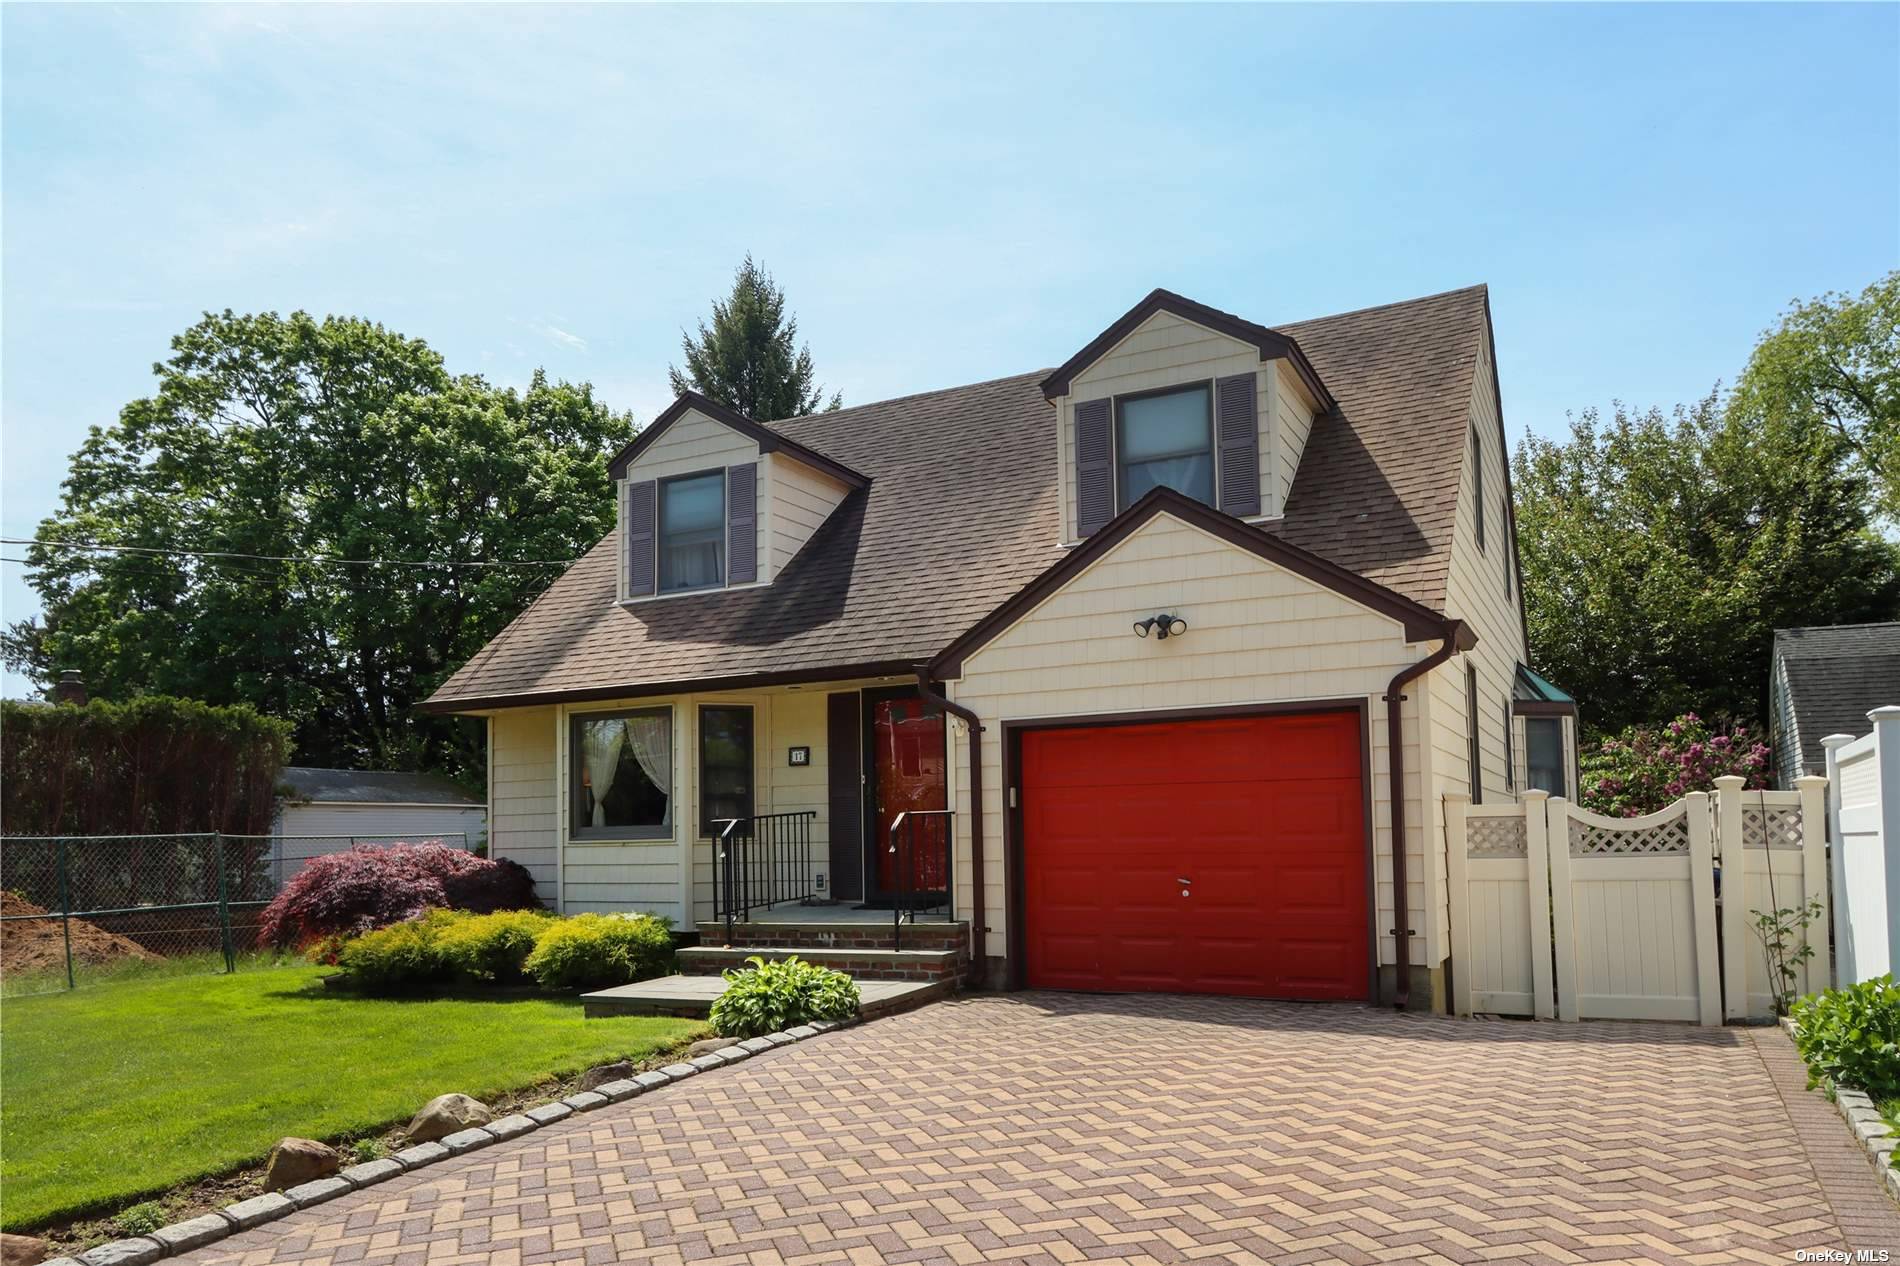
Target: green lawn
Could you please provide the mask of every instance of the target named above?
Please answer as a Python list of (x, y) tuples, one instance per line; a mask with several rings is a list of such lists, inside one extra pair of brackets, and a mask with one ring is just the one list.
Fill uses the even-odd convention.
[(317, 968), (295, 966), (207, 977), (168, 979), (8, 1000), (0, 1012), (0, 1225), (13, 1229), (107, 1207), (193, 1179), (260, 1162), (277, 1139), (288, 1134), (324, 1139), (375, 1129), (406, 1117), (435, 1094), (454, 1090), (482, 1097), (621, 1057), (641, 1058), (702, 1032), (696, 1021), (640, 1017), (586, 1020), (576, 999), (521, 997), (408, 1001), (363, 999), (320, 989)]

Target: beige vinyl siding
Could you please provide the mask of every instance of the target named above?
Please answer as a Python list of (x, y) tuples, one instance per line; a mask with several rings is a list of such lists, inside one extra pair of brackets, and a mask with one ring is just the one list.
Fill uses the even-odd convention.
[(538, 897), (551, 907), (558, 903), (558, 856), (553, 789), (555, 762), (554, 707), (508, 709), (488, 716), (489, 767), (488, 808), (490, 856), (510, 858), (527, 868), (534, 877)]
[[(1010, 789), (1002, 781), (1002, 731), (1005, 720), (1307, 700), (1362, 700), (1368, 708), (1375, 854), (1373, 873), (1379, 900), (1374, 925), (1381, 932), (1393, 926), (1389, 855), (1390, 796), (1382, 693), (1397, 669), (1422, 657), (1426, 648), (1406, 644), (1401, 625), (1164, 513), (1150, 521), (968, 659), (953, 697), (974, 709), (984, 723), (987, 954), (1006, 953), (1004, 814)], [(1411, 927), (1422, 927), (1426, 890), (1421, 866), (1417, 718), (1409, 708), (1404, 723), (1407, 764)], [(969, 909), (968, 786), (958, 779), (957, 908)], [(1185, 635), (1162, 642), (1133, 636), (1132, 621), (1161, 609), (1180, 614), (1190, 626)], [(1379, 936), (1379, 962), (1393, 961), (1392, 937)]]
[[(678, 419), (631, 465), (616, 491), (620, 517), (624, 523), (627, 483), (663, 479), (759, 461), (760, 451), (757, 442), (697, 411), (690, 410)], [(762, 478), (759, 495), (758, 518), (758, 553), (761, 581), (769, 580), (771, 526), (766, 483)], [(618, 540), (617, 592), (620, 598), (626, 599), (625, 533)]]
[[(561, 871), (560, 904), (565, 913), (643, 911), (666, 915), (682, 928), (714, 916), (714, 842), (698, 834), (698, 724), (701, 705), (742, 705), (754, 708), (755, 813), (816, 812), (810, 828), (813, 874), (826, 874), (827, 892), (834, 882), (829, 873), (827, 694), (903, 682), (887, 679), (741, 692), (712, 692), (505, 711), (491, 717), (491, 799), (497, 854), (514, 857), (536, 874), (538, 891), (551, 906), (557, 903), (556, 873)], [(661, 840), (607, 841), (570, 838), (569, 739), (571, 718), (591, 713), (666, 706), (672, 710), (674, 807), (672, 836)], [(790, 766), (790, 747), (811, 747), (810, 765)], [(957, 777), (957, 752), (950, 752), (950, 777)]]
[(1262, 362), (1257, 348), (1166, 312), (1158, 312), (1135, 328), (1126, 337), (1070, 382), (1069, 394), (1056, 400), (1057, 432), (1064, 542), (1076, 541), (1073, 412), (1075, 403), (1246, 373), (1256, 373), (1263, 515), (1278, 514), (1285, 501), (1274, 493), (1286, 483), (1273, 469), (1283, 456), (1274, 435), (1274, 398), (1278, 395), (1271, 362)]
[[(1271, 496), (1262, 500), (1269, 513), (1283, 513), (1316, 413), (1316, 402), (1299, 377), (1284, 360), (1269, 362), (1273, 370), (1273, 413), (1270, 427), (1263, 421), (1262, 445), (1264, 477), (1268, 478)], [(1274, 437), (1277, 450), (1269, 461), (1268, 436)]]
[(767, 455), (761, 490), (761, 513), (768, 500), (771, 507), (769, 531), (770, 558), (761, 553), (762, 579), (775, 575), (786, 567), (849, 492), (847, 485), (779, 451)]
[[(1488, 804), (1507, 802), (1523, 791), (1526, 747), (1522, 719), (1513, 719), (1514, 786), (1507, 790), (1505, 724), (1517, 663), (1528, 662), (1515, 567), (1507, 593), (1504, 568), (1511, 547), (1512, 519), (1505, 513), (1507, 458), (1495, 394), (1495, 368), (1488, 337), (1480, 349), (1471, 402), (1446, 590), (1446, 615), (1468, 622), (1480, 640), (1471, 652), (1455, 656), (1432, 673), (1429, 687), (1432, 736), (1427, 756), (1435, 806), (1445, 792), (1469, 789), (1465, 671), (1467, 662), (1477, 669), (1478, 727), (1483, 801)], [(1430, 825), (1435, 884), (1433, 925), (1438, 932), (1429, 963), (1437, 966), (1449, 953), (1448, 894), (1445, 889), (1443, 816), (1434, 810)], [(1476, 428), (1483, 467), (1486, 537), (1483, 551), (1477, 545), (1475, 482), (1469, 434)]]

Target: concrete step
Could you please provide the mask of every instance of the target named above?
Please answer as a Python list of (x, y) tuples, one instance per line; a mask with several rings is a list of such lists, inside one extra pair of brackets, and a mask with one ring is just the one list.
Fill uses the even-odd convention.
[[(728, 985), (720, 976), (676, 975), (582, 994), (584, 1014), (588, 1019), (624, 1015), (666, 1015), (694, 1018), (706, 1018), (713, 1002)], [(907, 1010), (955, 993), (955, 981), (893, 981), (869, 980), (860, 982), (860, 1015), (867, 1019)]]
[[(893, 949), (893, 930), (889, 918), (875, 922), (814, 919), (796, 922), (737, 922), (733, 924), (731, 944), (761, 947), (812, 949)], [(970, 941), (967, 922), (922, 922), (902, 925), (901, 942), (905, 949), (964, 949)], [(724, 922), (707, 921), (696, 924), (699, 946), (723, 946), (728, 944)]]
[(725, 970), (745, 967), (747, 959), (755, 955), (770, 961), (793, 957), (845, 972), (860, 981), (924, 980), (958, 979), (963, 971), (963, 955), (956, 949), (887, 949), (780, 947), (749, 945), (727, 947), (704, 945), (677, 950), (676, 962), (683, 975), (717, 975)]

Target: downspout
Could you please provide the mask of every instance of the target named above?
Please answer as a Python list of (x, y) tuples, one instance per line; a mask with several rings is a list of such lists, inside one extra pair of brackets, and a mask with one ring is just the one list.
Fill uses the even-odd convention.
[[(1388, 728), (1389, 796), (1391, 823), (1391, 872), (1394, 892), (1395, 984), (1394, 1007), (1401, 1012), (1409, 1007), (1410, 959), (1409, 895), (1405, 842), (1405, 775), (1401, 705), (1405, 698), (1403, 687), (1448, 660), (1453, 654), (1476, 645), (1476, 637), (1462, 619), (1447, 622), (1440, 647), (1423, 659), (1401, 670), (1393, 677), (1383, 700), (1386, 705)], [(1427, 740), (1421, 733), (1421, 744)]]
[(987, 944), (985, 912), (981, 733), (983, 726), (974, 711), (949, 699), (931, 680), (927, 667), (919, 666), (915, 669), (920, 695), (966, 722), (969, 744), (969, 777), (972, 807), (969, 826), (972, 894), (972, 966), (980, 983), (983, 979)]

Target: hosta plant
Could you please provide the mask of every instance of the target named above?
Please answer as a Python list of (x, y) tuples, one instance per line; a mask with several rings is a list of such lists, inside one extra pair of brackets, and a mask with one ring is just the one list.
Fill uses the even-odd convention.
[(1838, 1085), (1862, 1091), (1878, 1101), (1900, 1097), (1900, 987), (1890, 974), (1812, 995), (1795, 1002), (1792, 1009), (1796, 1046), (1809, 1068), (1811, 1084), (1824, 1078)]
[(860, 991), (852, 978), (841, 972), (793, 957), (770, 962), (757, 955), (748, 958), (749, 967), (725, 972), (727, 987), (713, 1004), (709, 1018), (717, 1034), (738, 1039), (754, 1037), (818, 1020), (843, 1020), (858, 1014)]

